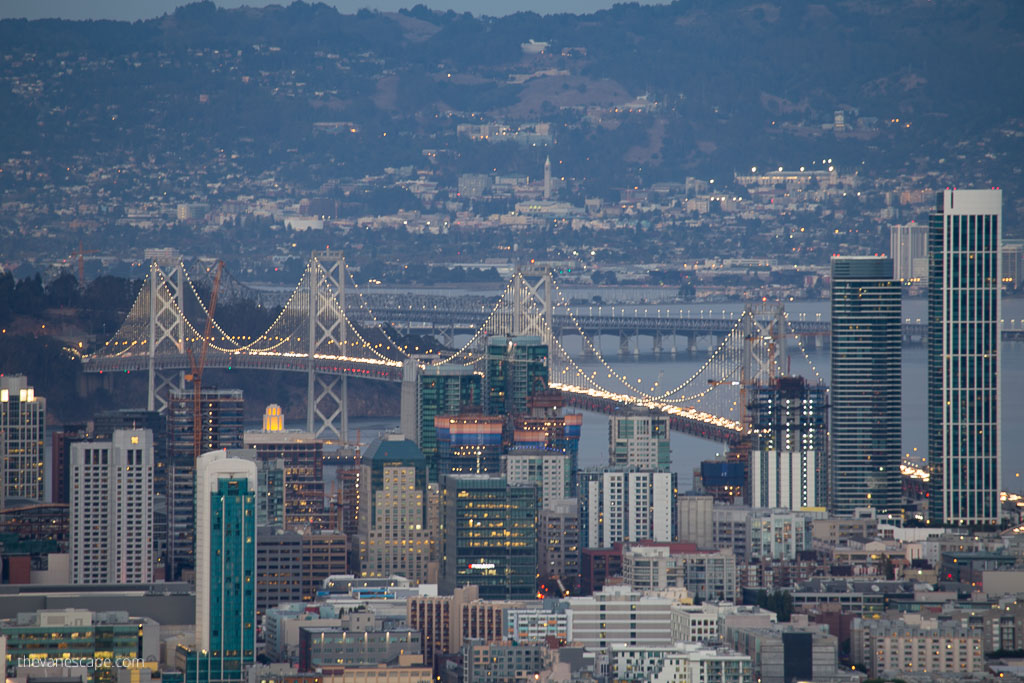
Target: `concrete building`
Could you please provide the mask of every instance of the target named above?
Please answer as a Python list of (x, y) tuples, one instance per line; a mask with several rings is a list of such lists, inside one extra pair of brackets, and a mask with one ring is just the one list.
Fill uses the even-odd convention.
[(712, 515), (714, 498), (710, 496), (681, 493), (676, 497), (677, 517), (677, 536), (674, 540), (685, 543), (692, 543), (701, 549), (714, 548), (713, 526)]
[(37, 396), (24, 375), (5, 375), (0, 378), (0, 476), (0, 509), (6, 509), (6, 500), (19, 498), (42, 501), (44, 497), (44, 448), (46, 408), (46, 398)]
[(506, 622), (506, 638), (512, 642), (544, 642), (550, 638), (562, 644), (567, 644), (571, 630), (571, 614), (568, 603), (563, 600), (550, 598), (526, 604), (522, 607), (513, 607), (505, 610)]
[(1001, 190), (945, 190), (937, 195), (938, 205), (929, 220), (928, 421), (928, 465), (930, 473), (930, 517), (933, 524), (974, 525), (1000, 523), (999, 497), (1001, 488), (1000, 370), (1001, 350), (1000, 326), (1001, 310)]
[(72, 583), (117, 584), (150, 582), (153, 578), (153, 484), (154, 468), (152, 434), (149, 430), (115, 430), (110, 441), (77, 442), (71, 445), (70, 564)]
[(632, 467), (642, 470), (668, 471), (670, 467), (669, 418), (662, 412), (654, 409), (644, 410), (637, 409), (628, 411), (623, 414), (613, 414), (609, 420), (609, 464), (613, 467)]
[(581, 545), (586, 548), (607, 548), (618, 542), (645, 540), (669, 542), (675, 537), (674, 529), (676, 518), (675, 506), (677, 490), (676, 473), (607, 468), (580, 471), (579, 482)]
[(756, 509), (740, 506), (715, 506), (712, 513), (714, 546), (720, 548), (731, 547), (739, 563), (743, 564), (756, 560), (795, 560), (798, 552), (811, 548), (811, 522), (816, 518), (825, 518), (824, 510), (815, 512), (771, 509)]
[(283, 463), (284, 484), (284, 528), (292, 528), (299, 526), (320, 529), (328, 527), (324, 505), (323, 443), (315, 438), (314, 433), (301, 430), (285, 429), (283, 412), (280, 406), (271, 403), (265, 411), (262, 430), (247, 430), (243, 436), (243, 447), (254, 452), (261, 470), (278, 462)]
[(341, 674), (353, 668), (376, 667), (381, 664), (388, 665), (423, 665), (423, 659), (421, 635), (418, 630), (400, 627), (383, 628), (378, 622), (372, 629), (356, 630), (345, 627), (299, 627), (299, 661), (298, 668), (300, 672), (318, 672), (326, 675)]
[(753, 678), (764, 683), (787, 683), (802, 680), (818, 683), (833, 683), (861, 680), (855, 672), (841, 672), (838, 667), (838, 640), (824, 629), (790, 625), (776, 625), (769, 627), (738, 627), (726, 629), (725, 640), (728, 645), (738, 651), (751, 657)]
[(258, 531), (257, 548), (257, 612), (262, 615), (270, 607), (289, 602), (312, 601), (322, 588), (324, 580), (333, 575), (348, 574), (348, 539), (343, 533), (321, 531), (300, 533), (289, 530), (262, 529)]
[(668, 646), (637, 645), (633, 646), (613, 644), (610, 649), (609, 673), (614, 681), (632, 681), (648, 683), (692, 683), (698, 681), (712, 683), (752, 683), (751, 657), (723, 648), (714, 648), (695, 643), (676, 643)]
[(573, 486), (572, 458), (568, 453), (532, 449), (517, 449), (501, 456), (502, 472), (511, 486), (536, 486), (539, 496), (538, 505), (542, 508), (550, 501), (563, 500), (572, 496)]
[(591, 596), (581, 597), (571, 597), (567, 599), (572, 615), (570, 640), (592, 650), (606, 651), (612, 644), (619, 644), (651, 646), (671, 646), (671, 607), (674, 601), (664, 597), (646, 596), (629, 586), (609, 586)]
[(539, 512), (538, 541), (538, 570), (541, 579), (552, 577), (567, 580), (578, 578), (580, 571), (580, 534), (578, 502), (576, 498), (551, 499)]
[(737, 605), (731, 602), (706, 602), (699, 605), (677, 604), (673, 605), (671, 611), (671, 621), (672, 637), (674, 642), (697, 642), (713, 644), (722, 642), (723, 635), (727, 627), (768, 627), (777, 622), (777, 614), (756, 606), (746, 605)]
[(892, 277), (905, 285), (922, 284), (928, 284), (928, 255), (927, 248), (928, 226), (912, 222), (902, 225), (894, 225), (890, 227), (890, 250), (893, 266), (893, 272)]
[(384, 435), (373, 442), (362, 456), (360, 477), (359, 554), (361, 574), (366, 577), (384, 577), (394, 574), (407, 577), (415, 583), (433, 583), (437, 581), (436, 539), (428, 523), (427, 498), (427, 464), (419, 448), (411, 441), (399, 435)]
[(872, 677), (890, 676), (908, 673), (930, 674), (947, 673), (969, 674), (984, 670), (985, 666), (981, 635), (973, 632), (965, 625), (933, 618), (926, 618), (919, 614), (907, 614), (895, 619), (854, 619), (851, 629), (851, 660), (864, 667)]
[(662, 591), (672, 588), (685, 588), (692, 597), (700, 600), (731, 601), (737, 598), (737, 578), (735, 557), (730, 549), (700, 552), (675, 546), (674, 544), (650, 545), (628, 544), (622, 548), (622, 573), (624, 583), (642, 592)]
[(529, 642), (514, 643), (507, 641), (490, 642), (470, 641), (462, 645), (463, 679), (466, 683), (505, 683), (511, 681), (521, 681), (532, 680), (544, 667), (547, 646), (543, 643)]

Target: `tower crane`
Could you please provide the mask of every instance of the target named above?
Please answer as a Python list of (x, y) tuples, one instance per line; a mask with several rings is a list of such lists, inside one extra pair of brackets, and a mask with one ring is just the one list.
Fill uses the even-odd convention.
[(191, 381), (193, 385), (193, 446), (194, 462), (201, 455), (203, 427), (202, 420), (202, 402), (201, 397), (202, 381), (218, 297), (223, 266), (223, 261), (218, 260), (216, 268), (203, 336), (198, 361), (190, 345), (187, 349), (187, 354), (191, 368), (191, 372), (185, 376), (186, 381)]

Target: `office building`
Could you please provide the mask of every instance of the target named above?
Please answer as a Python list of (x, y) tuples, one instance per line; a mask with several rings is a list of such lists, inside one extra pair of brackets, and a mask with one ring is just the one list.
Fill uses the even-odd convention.
[(528, 398), (548, 389), (548, 349), (539, 336), (506, 337), (502, 335), (489, 338), (487, 346), (485, 372), (486, 412), (493, 415), (504, 414), (511, 416), (528, 413)]
[(670, 467), (669, 418), (665, 413), (652, 409), (646, 410), (634, 409), (611, 415), (609, 422), (609, 464), (614, 467), (634, 467), (638, 469), (668, 471)]
[(507, 681), (523, 681), (536, 680), (540, 673), (545, 667), (545, 661), (548, 648), (543, 643), (502, 641), (491, 642), (471, 641), (464, 644), (461, 650), (464, 680), (476, 683), (501, 683)]
[(70, 457), (71, 445), (78, 441), (84, 441), (92, 438), (93, 434), (86, 424), (65, 424), (61, 431), (55, 431), (52, 436), (50, 477), (51, 485), (51, 503), (66, 504), (70, 502)]
[(675, 588), (686, 588), (689, 597), (703, 601), (734, 601), (737, 596), (737, 576), (736, 559), (731, 549), (701, 552), (682, 544), (628, 544), (622, 548), (622, 576), (626, 584), (641, 592), (655, 592)]
[(499, 474), (501, 465), (500, 456), (503, 450), (502, 437), (504, 426), (504, 418), (500, 416), (489, 416), (477, 413), (458, 415), (440, 415), (434, 418), (437, 447), (436, 467), (439, 478), (448, 474)]
[[(195, 489), (194, 414), (193, 391), (171, 390), (167, 416), (167, 572), (168, 577), (177, 578), (194, 568), (196, 509)], [(238, 449), (243, 447), (243, 428), (244, 408), (242, 391), (203, 388), (201, 394), (201, 452), (223, 449)]]
[(152, 536), (153, 530), (153, 454), (152, 433), (147, 429), (115, 430), (110, 441), (86, 441), (72, 444), (70, 452), (71, 499), (70, 504), (70, 558), (71, 582), (76, 584), (87, 583), (110, 584), (143, 583), (152, 581), (154, 568)]
[(702, 549), (713, 548), (713, 528), (712, 515), (714, 500), (712, 496), (687, 493), (681, 493), (676, 497), (677, 513), (677, 536), (674, 540), (686, 543), (691, 543)]
[(418, 382), (416, 387), (415, 436), (413, 440), (422, 452), (427, 464), (429, 481), (438, 481), (438, 441), (434, 418), (441, 415), (455, 416), (465, 411), (480, 412), (483, 408), (483, 377), (467, 366), (440, 365), (427, 367), (418, 371)]
[(581, 548), (607, 548), (616, 543), (641, 540), (668, 542), (674, 539), (676, 516), (675, 502), (677, 491), (676, 474), (668, 472), (636, 471), (631, 469), (600, 468), (581, 471), (579, 475), (580, 526)]
[(6, 500), (19, 498), (42, 501), (44, 496), (44, 447), (46, 408), (46, 398), (37, 396), (24, 375), (0, 375), (0, 478), (0, 510), (7, 507)]
[(715, 648), (695, 643), (676, 643), (669, 646), (653, 646), (646, 644), (631, 646), (613, 644), (610, 650), (610, 669), (613, 674), (613, 680), (624, 683), (629, 682), (689, 683), (698, 681), (738, 683), (751, 683), (751, 657), (723, 648)]
[(322, 589), (324, 580), (333, 575), (342, 575), (348, 573), (348, 540), (344, 533), (324, 531), (309, 531), (302, 533), (290, 530), (259, 529), (257, 539), (257, 612), (264, 615), (267, 609), (286, 602), (312, 601)]
[(928, 264), (927, 245), (928, 225), (918, 224), (912, 221), (908, 224), (902, 225), (895, 225), (890, 227), (890, 254), (892, 259), (893, 271), (891, 278), (905, 285), (927, 284), (928, 278)]
[(766, 627), (726, 627), (723, 639), (727, 645), (751, 658), (753, 680), (758, 680), (762, 683), (791, 683), (795, 681), (828, 681), (835, 683), (846, 681), (854, 683), (863, 679), (863, 675), (849, 670), (841, 671), (838, 666), (838, 640), (823, 627), (812, 628), (783, 624)]
[(933, 524), (977, 525), (998, 523), (1001, 474), (1000, 386), (999, 382), (1001, 293), (1000, 260), (1002, 191), (998, 190), (946, 190), (938, 194), (938, 205), (929, 222), (928, 378), (928, 462), (930, 474), (930, 516)]
[(322, 530), (328, 526), (324, 501), (323, 458), (323, 442), (316, 439), (313, 433), (302, 430), (285, 429), (282, 407), (271, 403), (265, 411), (262, 430), (246, 430), (243, 436), (244, 447), (254, 452), (260, 469), (274, 469), (283, 463), (284, 511), (284, 527), (289, 528), (301, 526)]
[(1014, 292), (1024, 288), (1024, 240), (1013, 240), (1003, 239), (1002, 244), (1002, 263), (1001, 280), (1004, 291)]
[(574, 498), (546, 500), (539, 513), (538, 542), (538, 572), (541, 578), (559, 578), (566, 582), (577, 582), (580, 572), (580, 534), (578, 500)]
[(831, 334), (831, 410), (830, 511), (835, 515), (852, 516), (857, 508), (871, 507), (882, 513), (902, 510), (901, 447), (901, 368), (902, 338), (901, 289), (898, 281), (892, 277), (892, 260), (879, 257), (836, 257), (832, 259)]
[(256, 521), (257, 472), (256, 463), (220, 450), (203, 454), (198, 460), (196, 470), (196, 600), (195, 649), (183, 652), (185, 663), (185, 681), (213, 681), (242, 680), (246, 667), (256, 662), (256, 626), (257, 534)]
[(754, 507), (799, 509), (805, 507), (824, 506), (827, 492), (827, 396), (824, 384), (812, 385), (800, 377), (779, 377), (768, 386), (757, 386), (752, 389), (751, 424), (755, 437), (754, 448), (750, 456), (750, 480), (751, 502)]
[(316, 672), (330, 677), (342, 676), (351, 669), (374, 668), (378, 665), (398, 666), (423, 665), (422, 636), (418, 630), (402, 627), (381, 627), (378, 618), (377, 623), (364, 630), (349, 628), (345, 626), (326, 626), (302, 627), (298, 628), (299, 642), (298, 670), (302, 672)]
[(543, 508), (548, 502), (567, 498), (571, 496), (573, 487), (573, 474), (571, 468), (571, 457), (565, 453), (530, 448), (528, 449), (516, 449), (501, 457), (503, 474), (511, 486), (537, 486), (539, 495), (538, 505)]
[(403, 576), (416, 583), (434, 583), (437, 579), (435, 537), (429, 524), (427, 505), (427, 471), (424, 456), (414, 442), (399, 435), (383, 435), (370, 445), (361, 458), (359, 518), (359, 567), (363, 577)]
[(985, 670), (982, 634), (971, 629), (968, 624), (934, 617), (930, 618), (917, 614), (907, 614), (897, 618), (869, 619), (855, 618), (851, 626), (851, 659), (864, 666), (871, 677), (878, 677), (912, 673), (935, 674), (946, 673), (971, 674)]
[(570, 642), (580, 643), (588, 649), (606, 651), (611, 645), (652, 646), (668, 646), (672, 644), (671, 627), (671, 608), (674, 600), (668, 597), (647, 596), (627, 585), (609, 586), (591, 596), (581, 597), (571, 597), (567, 599), (572, 615), (570, 623)]
[(535, 486), (513, 486), (503, 477), (483, 475), (447, 475), (441, 482), (442, 531), (443, 541), (439, 589), (448, 594), (458, 587), (476, 584), (482, 599), (524, 599), (532, 597), (536, 591), (537, 557), (537, 526), (538, 494)]

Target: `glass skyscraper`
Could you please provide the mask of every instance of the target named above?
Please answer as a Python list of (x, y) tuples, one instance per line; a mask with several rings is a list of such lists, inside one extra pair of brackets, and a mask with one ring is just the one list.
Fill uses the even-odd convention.
[(929, 221), (928, 428), (928, 456), (930, 476), (930, 517), (933, 523), (964, 525), (996, 524), (999, 520), (1000, 462), (1001, 436), (999, 422), (1000, 294), (1001, 190), (948, 190), (937, 194), (937, 206)]
[(856, 508), (871, 507), (882, 513), (902, 509), (901, 450), (901, 284), (893, 276), (893, 260), (883, 257), (837, 257), (832, 260), (831, 332), (831, 437), (830, 510), (837, 515), (851, 516)]

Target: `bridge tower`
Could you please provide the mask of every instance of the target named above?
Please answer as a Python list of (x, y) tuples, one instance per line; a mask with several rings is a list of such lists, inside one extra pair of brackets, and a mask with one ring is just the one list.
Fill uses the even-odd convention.
[(518, 269), (517, 276), (518, 284), (513, 290), (513, 310), (511, 334), (515, 336), (532, 335), (539, 336), (550, 346), (554, 336), (552, 327), (553, 315), (552, 301), (554, 289), (552, 274), (547, 268)]
[(151, 261), (149, 281), (148, 360), (148, 386), (147, 409), (165, 413), (168, 405), (170, 390), (175, 389), (184, 389), (184, 372), (180, 370), (164, 370), (158, 367), (157, 357), (163, 353), (185, 355), (184, 292), (184, 267), (178, 253), (169, 252)]
[(308, 294), (309, 329), (308, 334), (307, 412), (307, 430), (319, 437), (333, 437), (345, 442), (348, 437), (348, 377), (316, 373), (316, 354), (329, 353), (333, 355), (347, 355), (347, 320), (345, 316), (345, 289), (347, 273), (343, 254), (339, 251), (313, 251), (309, 267)]

